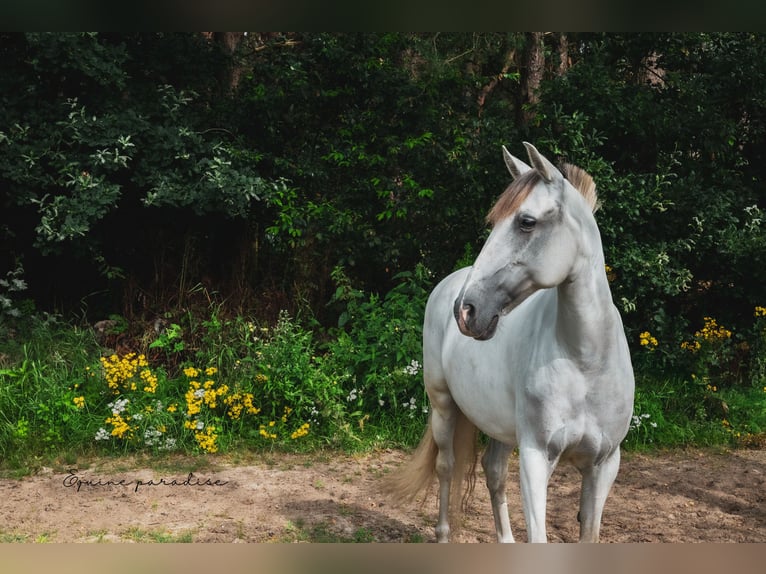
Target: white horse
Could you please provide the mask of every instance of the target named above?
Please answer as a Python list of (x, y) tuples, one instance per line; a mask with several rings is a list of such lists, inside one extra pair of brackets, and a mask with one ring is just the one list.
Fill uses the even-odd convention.
[(424, 379), (432, 410), (428, 428), (410, 464), (391, 481), (400, 498), (412, 498), (439, 476), (439, 514), (435, 535), (440, 543), (449, 541), (450, 519), (459, 513), (461, 484), (466, 474), (473, 486), (477, 426), (490, 440), (481, 460), (490, 494), (498, 542), (514, 542), (507, 509), (505, 486), (509, 454), (519, 447), (521, 492), (529, 542), (546, 542), (546, 502), (549, 479), (559, 461), (570, 461), (581, 471), (582, 481), (579, 513), (581, 542), (598, 542), (602, 511), (620, 464), (620, 444), (627, 432), (633, 409), (634, 379), (629, 350), (619, 314), (613, 303), (606, 274), (601, 237), (593, 214), (597, 207), (595, 186), (589, 174), (571, 164), (558, 169), (525, 141), (531, 167), (502, 148), (505, 162), (514, 179), (487, 216), (493, 228), (475, 263), (448, 276), (434, 290), (427, 303), (424, 326)]

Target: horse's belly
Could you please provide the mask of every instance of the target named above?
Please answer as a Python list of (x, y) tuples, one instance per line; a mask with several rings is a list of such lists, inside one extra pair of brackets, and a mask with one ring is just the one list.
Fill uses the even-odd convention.
[[(462, 343), (460, 347), (449, 353), (445, 367), (448, 388), (457, 405), (467, 418), (485, 434), (507, 444), (515, 444), (517, 440), (516, 431), (516, 398), (508, 366), (499, 364), (502, 355), (486, 352), (492, 343), (488, 341), (478, 342), (466, 339)], [(481, 353), (475, 352), (474, 345), (482, 345)]]
[(481, 408), (481, 405), (469, 402), (464, 406), (458, 401), (461, 410), (471, 422), (485, 434), (503, 443), (510, 445), (517, 445), (516, 423), (513, 408), (497, 409), (494, 405), (490, 405), (490, 408)]

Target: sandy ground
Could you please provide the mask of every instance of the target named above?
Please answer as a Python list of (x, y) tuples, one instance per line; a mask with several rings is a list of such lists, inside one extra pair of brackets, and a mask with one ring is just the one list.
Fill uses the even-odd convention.
[[(380, 479), (407, 459), (404, 452), (391, 450), (356, 456), (328, 453), (305, 455), (264, 454), (245, 459), (173, 459), (161, 462), (132, 459), (97, 460), (72, 468), (43, 468), (37, 475), (0, 481), (0, 541), (45, 542), (299, 542), (432, 542), (436, 511), (435, 491), (411, 506), (393, 507), (379, 494)], [(711, 451), (681, 450), (654, 454), (625, 454), (602, 521), (602, 542), (766, 542), (766, 450)], [(580, 476), (572, 466), (560, 466), (553, 475), (549, 491), (548, 532), (551, 542), (575, 542), (578, 536), (577, 509)], [(460, 533), (454, 539), (459, 542), (494, 542), (495, 535), (487, 491), (480, 476)], [(512, 458), (508, 485), (511, 521), (517, 541), (527, 540), (519, 497), (517, 459)]]

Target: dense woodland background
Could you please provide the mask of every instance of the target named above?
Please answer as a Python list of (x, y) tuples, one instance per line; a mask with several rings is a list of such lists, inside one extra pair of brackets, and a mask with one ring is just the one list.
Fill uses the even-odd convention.
[(422, 264), (438, 279), (476, 254), (487, 231), (482, 218), (509, 180), (500, 155), (501, 144), (522, 155), (521, 140), (533, 141), (544, 153), (581, 165), (595, 175), (603, 205), (599, 217), (616, 299), (631, 329), (678, 330), (707, 313), (731, 325), (741, 321), (764, 299), (764, 129), (766, 39), (762, 34), (402, 33), (380, 34), (255, 33), (95, 34), (2, 34), (0, 46), (0, 268), (11, 271), (23, 266), (28, 293), (41, 309), (80, 313), (93, 322), (115, 312), (129, 318), (152, 318), (216, 294), (232, 308), (274, 317), (280, 309), (308, 309), (324, 323), (332, 322), (333, 269), (341, 267), (353, 285), (365, 291), (388, 292), (396, 275)]

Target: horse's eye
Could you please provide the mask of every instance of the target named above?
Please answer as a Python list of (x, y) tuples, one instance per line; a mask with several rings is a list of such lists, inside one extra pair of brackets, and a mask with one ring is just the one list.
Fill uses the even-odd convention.
[(532, 231), (538, 221), (535, 218), (528, 215), (522, 215), (519, 219), (519, 224), (522, 231), (528, 232)]

